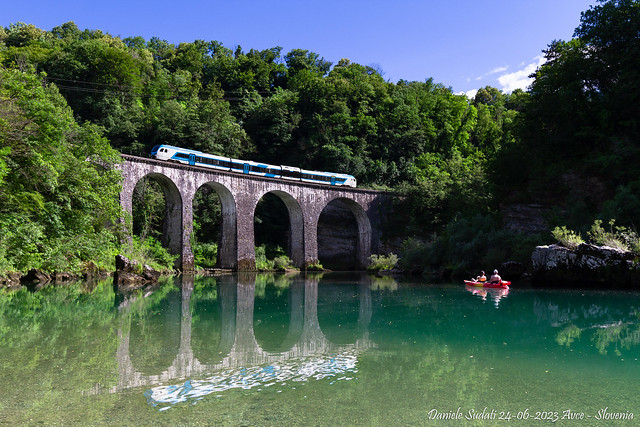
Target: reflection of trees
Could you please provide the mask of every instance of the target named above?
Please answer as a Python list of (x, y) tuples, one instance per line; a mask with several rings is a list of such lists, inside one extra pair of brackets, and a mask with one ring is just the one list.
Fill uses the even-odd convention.
[(591, 335), (590, 339), (598, 350), (600, 354), (606, 355), (610, 351), (609, 347), (613, 346), (613, 353), (619, 356), (621, 355), (621, 350), (630, 350), (632, 346), (640, 346), (640, 324), (634, 323), (629, 323), (617, 322), (612, 324), (598, 325), (582, 329), (572, 324), (567, 326), (557, 333), (556, 342), (561, 345), (571, 346), (575, 340), (581, 338), (582, 335)]
[(191, 322), (192, 326), (191, 336), (192, 348), (195, 357), (208, 362), (219, 361), (224, 356), (219, 354), (221, 350), (220, 347), (222, 336), (222, 312), (219, 297), (219, 292), (218, 279), (214, 277), (202, 277), (194, 282), (194, 287), (191, 297), (189, 310), (192, 314)]
[[(194, 281), (194, 288), (192, 294), (192, 304), (196, 302), (212, 301), (216, 301), (218, 298), (218, 278), (214, 277), (207, 276), (205, 277), (198, 277), (198, 280)], [(196, 310), (192, 308), (192, 312), (196, 313)]]
[(396, 291), (398, 288), (398, 284), (396, 280), (391, 276), (371, 276), (371, 282), (370, 287), (372, 291), (382, 291), (386, 290), (391, 291)]
[(255, 275), (255, 294), (256, 298), (266, 298), (266, 290), (267, 286), (273, 286), (277, 291), (277, 295), (280, 295), (288, 289), (295, 275), (279, 273), (260, 273)]
[(637, 324), (627, 324), (619, 322), (620, 323), (603, 327), (597, 328), (592, 339), (601, 354), (607, 354), (609, 346), (613, 345), (613, 350), (616, 355), (621, 355), (621, 349), (629, 350), (631, 346), (640, 344), (640, 330)]
[(573, 342), (577, 339), (579, 339), (581, 334), (582, 330), (573, 324), (569, 324), (560, 331), (558, 333), (556, 337), (556, 341), (559, 345), (564, 346), (570, 347)]
[[(600, 354), (606, 355), (610, 351), (609, 347), (613, 346), (612, 350), (615, 355), (620, 356), (622, 350), (630, 350), (632, 346), (640, 346), (640, 323), (631, 321), (627, 322), (619, 321), (592, 324), (587, 326), (579, 327), (572, 322), (569, 323), (556, 333), (556, 342), (562, 346), (571, 347), (574, 342), (583, 338), (589, 338)], [(589, 314), (600, 314), (605, 311), (602, 308), (590, 306), (590, 310), (582, 311), (586, 318), (581, 319), (574, 314), (570, 316), (576, 320), (586, 320), (590, 318)], [(638, 313), (634, 316), (638, 319)]]
[(157, 292), (142, 298), (138, 298), (132, 307), (131, 314), (130, 330), (131, 356), (133, 363), (142, 371), (148, 373), (155, 373), (162, 372), (166, 367), (171, 364), (177, 353), (180, 345), (180, 290), (176, 287), (171, 285), (159, 287)]
[(10, 292), (0, 289), (0, 380), (3, 392), (0, 396), (0, 419), (8, 425), (25, 425), (36, 422), (47, 424), (82, 424), (84, 419), (97, 419), (91, 415), (108, 412), (112, 406), (112, 402), (102, 400), (93, 402), (81, 413), (68, 413), (51, 409), (69, 407), (71, 395), (80, 395), (79, 391), (90, 390), (98, 383), (108, 386), (117, 384), (118, 378), (117, 363), (113, 356), (118, 346), (118, 339), (113, 327), (118, 314), (114, 308), (114, 296), (112, 280), (108, 279), (89, 287), (80, 282), (61, 286), (50, 285), (32, 293), (25, 288)]

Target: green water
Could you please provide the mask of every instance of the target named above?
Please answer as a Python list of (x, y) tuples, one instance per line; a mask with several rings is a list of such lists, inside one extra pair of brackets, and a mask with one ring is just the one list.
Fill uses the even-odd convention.
[(212, 278), (184, 277), (167, 279), (158, 291), (124, 298), (114, 293), (110, 282), (0, 293), (0, 424), (15, 425), (498, 425), (510, 424), (635, 425), (640, 417), (640, 398), (637, 391), (640, 378), (640, 293), (522, 289), (516, 282), (508, 292), (471, 290), (459, 284), (441, 285), (353, 275), (326, 274), (318, 276), (247, 275)]

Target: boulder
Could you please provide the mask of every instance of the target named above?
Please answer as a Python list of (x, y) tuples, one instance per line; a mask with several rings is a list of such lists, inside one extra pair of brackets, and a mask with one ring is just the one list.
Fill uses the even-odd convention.
[(0, 287), (4, 287), (13, 289), (17, 289), (21, 287), (20, 281), (22, 274), (18, 272), (8, 272), (4, 274), (5, 275), (0, 274)]
[(20, 278), (20, 281), (27, 284), (42, 285), (49, 283), (52, 279), (50, 275), (40, 270), (36, 269), (31, 269), (25, 275)]
[(157, 271), (151, 267), (145, 264), (144, 263), (143, 268), (142, 277), (148, 281), (151, 282), (157, 282), (161, 274), (161, 273)]
[(126, 257), (123, 255), (117, 255), (115, 259), (116, 267), (116, 271), (129, 272), (129, 273), (134, 272), (137, 268), (137, 264), (132, 262)]
[(619, 288), (638, 287), (640, 283), (640, 267), (637, 262), (639, 256), (632, 252), (604, 246), (598, 246), (590, 244), (582, 244), (573, 250), (559, 245), (537, 246), (532, 255), (533, 275), (534, 281), (541, 284), (571, 287), (592, 287)]
[(137, 263), (133, 262), (123, 255), (116, 255), (116, 270), (114, 274), (114, 288), (117, 292), (126, 293), (130, 293), (146, 287), (157, 285), (161, 273), (155, 270), (146, 264), (140, 269)]
[(101, 268), (92, 261), (88, 261), (85, 265), (82, 271), (82, 277), (86, 280), (94, 280), (102, 278), (109, 276), (108, 270)]

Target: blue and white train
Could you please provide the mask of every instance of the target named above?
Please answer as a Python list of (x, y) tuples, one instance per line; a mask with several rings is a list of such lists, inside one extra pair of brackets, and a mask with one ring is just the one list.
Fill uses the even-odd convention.
[(336, 173), (306, 170), (295, 167), (280, 165), (272, 165), (208, 154), (199, 151), (166, 145), (159, 145), (152, 148), (151, 157), (159, 160), (177, 162), (184, 164), (205, 167), (220, 170), (280, 179), (306, 182), (329, 185), (356, 187), (356, 179), (352, 175)]

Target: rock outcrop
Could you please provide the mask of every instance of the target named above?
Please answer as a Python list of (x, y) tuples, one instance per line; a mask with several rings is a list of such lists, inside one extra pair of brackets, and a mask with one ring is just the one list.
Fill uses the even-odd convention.
[(4, 287), (13, 289), (17, 289), (21, 287), (20, 281), (22, 274), (18, 272), (9, 272), (4, 274), (0, 274), (0, 288)]
[(123, 255), (116, 255), (116, 270), (114, 274), (114, 288), (117, 292), (128, 293), (157, 284), (161, 273), (157, 271), (145, 264), (140, 268), (138, 264), (133, 262)]
[(609, 247), (602, 247), (590, 244), (581, 244), (575, 249), (569, 249), (560, 245), (537, 246), (532, 255), (533, 279), (536, 283), (568, 287), (587, 287), (620, 288), (640, 288), (640, 266), (638, 254)]
[(52, 277), (47, 273), (41, 270), (35, 269), (31, 269), (25, 275), (21, 277), (20, 281), (27, 285), (36, 285), (43, 286), (52, 281)]

